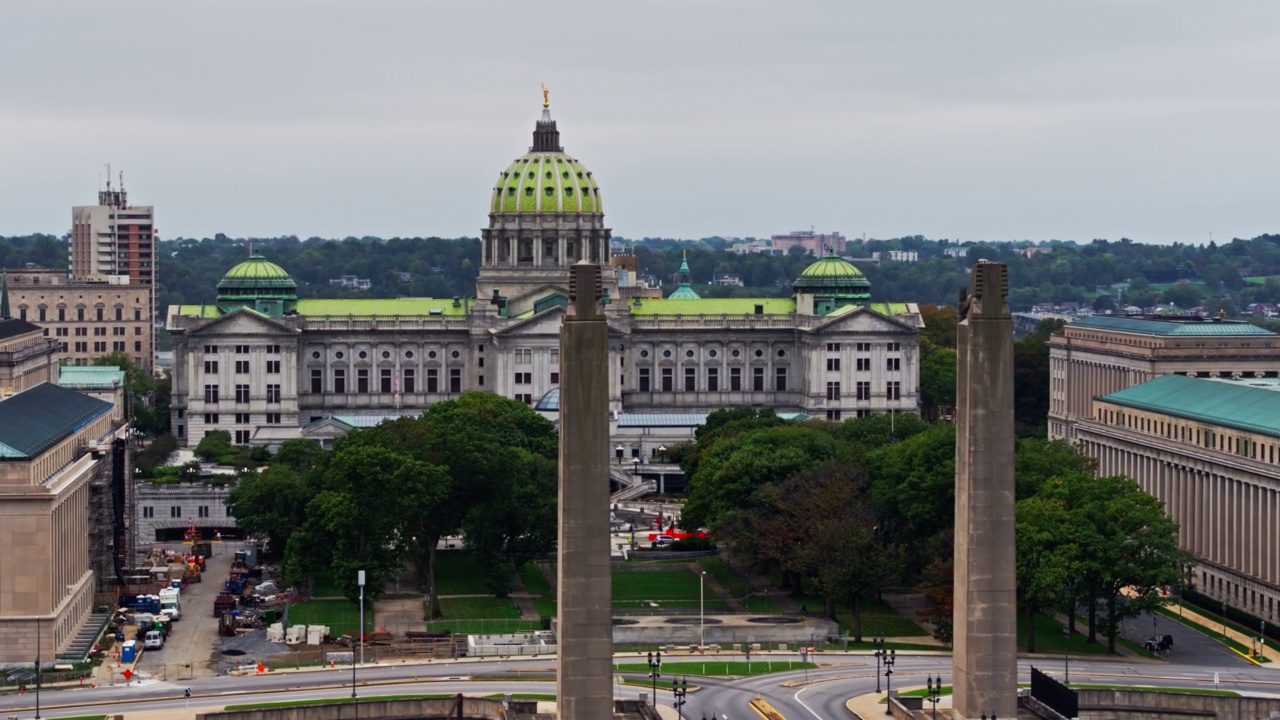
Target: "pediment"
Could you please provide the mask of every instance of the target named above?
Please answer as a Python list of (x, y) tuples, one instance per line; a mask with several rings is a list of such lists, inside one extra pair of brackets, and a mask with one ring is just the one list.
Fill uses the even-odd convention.
[(497, 330), (494, 334), (498, 336), (558, 335), (567, 309), (561, 306), (556, 306), (542, 312), (515, 322), (507, 327)]
[(288, 334), (297, 334), (297, 330), (275, 318), (271, 318), (246, 308), (240, 308), (232, 312), (210, 321), (188, 332), (188, 336), (198, 336), (202, 337), (226, 335), (256, 335), (269, 334), (273, 335)]
[(826, 322), (819, 323), (812, 329), (825, 333), (869, 333), (918, 334), (917, 328), (909, 322), (889, 315), (885, 315), (866, 307), (857, 307), (833, 317), (826, 318)]

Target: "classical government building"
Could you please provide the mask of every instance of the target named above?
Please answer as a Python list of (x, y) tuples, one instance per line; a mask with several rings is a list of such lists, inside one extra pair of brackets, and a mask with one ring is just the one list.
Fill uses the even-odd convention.
[(1199, 591), (1274, 623), (1280, 610), (1280, 336), (1251, 324), (1217, 319), (1095, 316), (1078, 320), (1050, 339), (1051, 377), (1050, 436), (1071, 441), (1098, 461), (1100, 474), (1125, 474), (1163, 502), (1167, 513), (1180, 524), (1180, 546), (1196, 557), (1193, 581)]
[[(180, 442), (193, 445), (209, 431), (226, 430), (240, 444), (298, 436), (304, 428), (340, 416), (348, 426), (363, 418), (418, 413), (426, 406), (470, 390), (490, 391), (533, 404), (560, 384), (559, 332), (568, 297), (569, 266), (582, 261), (602, 265), (610, 338), (609, 405), (614, 416), (697, 415), (728, 407), (760, 407), (836, 420), (877, 412), (917, 412), (920, 314), (912, 303), (871, 303), (869, 283), (853, 265), (831, 254), (817, 260), (795, 280), (791, 298), (703, 299), (686, 284), (670, 298), (643, 297), (629, 282), (635, 273), (622, 257), (615, 268), (600, 186), (592, 172), (562, 149), (558, 129), (545, 106), (529, 151), (500, 172), (489, 196), (489, 225), (481, 232), (482, 260), (475, 299), (299, 299), (288, 271), (255, 254), (229, 271), (219, 284), (216, 304), (169, 307), (166, 324), (173, 338), (172, 424)], [(633, 457), (643, 441), (628, 440)]]

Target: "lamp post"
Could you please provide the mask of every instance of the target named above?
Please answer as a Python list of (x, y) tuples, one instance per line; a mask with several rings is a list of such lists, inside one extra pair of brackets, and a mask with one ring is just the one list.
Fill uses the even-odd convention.
[(661, 651), (648, 653), (648, 666), (650, 669), (652, 695), (655, 708), (657, 704), (656, 693), (656, 682), (658, 677), (660, 677), (661, 657)]
[(620, 444), (616, 446), (615, 451), (616, 461), (619, 466), (621, 466), (624, 452), (624, 447)]
[(682, 709), (686, 702), (687, 688), (687, 676), (678, 682), (673, 679), (672, 683), (673, 701), (673, 705), (677, 711), (679, 720), (683, 720)]
[(1222, 615), (1222, 623), (1223, 627), (1222, 634), (1223, 642), (1225, 643), (1227, 637), (1226, 632), (1226, 626), (1227, 618), (1226, 614), (1227, 602), (1226, 602), (1225, 594), (1221, 601)]
[(189, 702), (191, 695), (190, 687), (184, 690), (184, 720), (186, 720), (190, 717), (189, 708)]
[(666, 449), (664, 445), (660, 445), (657, 449), (660, 461), (665, 463), (666, 461), (665, 455)]
[[(358, 630), (362, 643), (363, 637), (363, 597), (366, 578), (366, 570), (359, 570), (357, 573), (357, 580), (360, 590), (360, 626)], [(352, 692), (351, 697), (357, 700), (357, 693), (356, 684), (357, 662), (355, 648), (353, 644), (352, 675)]]
[(1070, 629), (1064, 624), (1062, 632), (1064, 640), (1064, 685), (1069, 684), (1069, 649)]
[(880, 662), (884, 655), (884, 637), (881, 635), (873, 635), (871, 642), (874, 649), (874, 654), (877, 663), (876, 676), (876, 693), (881, 692), (880, 683)]
[(37, 641), (35, 665), (36, 684), (35, 701), (35, 720), (41, 720), (40, 707), (41, 671), (41, 623), (37, 619)]
[(638, 457), (632, 459), (633, 469), (633, 475), (638, 476), (641, 462), (642, 460)]
[(886, 688), (887, 699), (886, 706), (886, 715), (892, 715), (891, 694), (891, 677), (893, 673), (892, 668), (896, 660), (896, 650), (890, 649), (883, 660), (885, 666)]
[(700, 578), (700, 604), (699, 627), (699, 650), (701, 651), (705, 644), (705, 583), (706, 571), (701, 571)]
[(927, 699), (932, 703), (933, 709), (932, 717), (936, 720), (937, 716), (937, 705), (940, 700), (942, 686), (941, 677), (940, 675), (935, 679), (931, 676), (928, 677), (927, 684)]

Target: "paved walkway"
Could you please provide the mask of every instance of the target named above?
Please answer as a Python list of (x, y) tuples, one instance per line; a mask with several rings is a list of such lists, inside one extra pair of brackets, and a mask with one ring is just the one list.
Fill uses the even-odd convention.
[(513, 582), (513, 589), (509, 596), (515, 603), (519, 611), (521, 619), (532, 620), (536, 620), (540, 617), (533, 600), (533, 596), (529, 593), (522, 580), (518, 572), (516, 573)]
[[(1206, 628), (1212, 633), (1221, 634), (1223, 625), (1220, 616), (1216, 617), (1208, 614), (1200, 609), (1183, 603), (1182, 607), (1176, 604), (1170, 604), (1165, 607), (1186, 620)], [(1271, 661), (1273, 667), (1280, 667), (1274, 663), (1280, 663), (1280, 650), (1274, 646), (1276, 641), (1269, 639), (1263, 650), (1263, 654)], [(1250, 647), (1254, 644), (1250, 638), (1228, 625), (1226, 629), (1227, 636), (1246, 647)]]
[(707, 588), (728, 605), (730, 611), (735, 612), (746, 612), (746, 608), (742, 604), (739, 599), (732, 597), (726, 589), (716, 581), (714, 577), (709, 573), (704, 574), (701, 566), (695, 561), (687, 563), (687, 567), (696, 574), (703, 574), (704, 581)]
[(787, 595), (786, 591), (774, 588), (766, 578), (753, 567), (739, 568), (730, 565), (744, 576), (756, 594), (767, 597), (776, 605), (781, 613), (794, 615), (805, 614), (799, 604)]

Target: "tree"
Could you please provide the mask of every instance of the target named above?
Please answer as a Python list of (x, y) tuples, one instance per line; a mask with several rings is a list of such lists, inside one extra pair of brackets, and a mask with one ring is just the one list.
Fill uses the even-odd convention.
[(1016, 580), (1017, 592), (1026, 620), (1027, 652), (1036, 652), (1034, 615), (1042, 608), (1053, 604), (1063, 597), (1065, 587), (1079, 556), (1080, 548), (1072, 539), (1074, 527), (1066, 504), (1059, 498), (1035, 496), (1017, 502), (1015, 527), (1016, 545)]
[(268, 538), (268, 552), (276, 557), (282, 556), (289, 538), (305, 523), (307, 505), (314, 496), (315, 490), (298, 471), (284, 464), (274, 464), (261, 473), (245, 472), (227, 498), (226, 504), (230, 515), (236, 518), (237, 525), (250, 535), (259, 535)]
[(1194, 285), (1187, 282), (1180, 282), (1173, 285), (1162, 294), (1160, 302), (1175, 305), (1181, 308), (1186, 309), (1199, 306), (1202, 301), (1201, 291)]
[(223, 430), (214, 430), (207, 433), (200, 441), (194, 451), (195, 456), (206, 462), (213, 462), (233, 451), (230, 432)]
[(920, 334), (922, 343), (926, 341), (934, 348), (956, 348), (957, 341), (958, 313), (955, 306), (949, 305), (926, 305), (919, 306), (921, 316), (924, 326)]
[(920, 369), (920, 388), (922, 396), (923, 414), (930, 419), (936, 419), (939, 408), (949, 408), (955, 405), (957, 356), (955, 350), (948, 348), (940, 348), (927, 353), (922, 357)]
[(124, 371), (126, 390), (133, 393), (137, 396), (143, 396), (153, 392), (154, 384), (146, 371), (135, 364), (129, 356), (123, 351), (116, 350), (92, 359), (89, 363), (93, 366), (117, 367)]
[(275, 464), (286, 466), (297, 472), (304, 473), (318, 466), (323, 460), (326, 454), (325, 450), (315, 441), (301, 438), (296, 438), (283, 441), (274, 458)]

